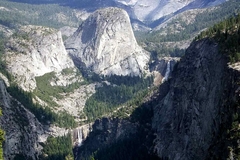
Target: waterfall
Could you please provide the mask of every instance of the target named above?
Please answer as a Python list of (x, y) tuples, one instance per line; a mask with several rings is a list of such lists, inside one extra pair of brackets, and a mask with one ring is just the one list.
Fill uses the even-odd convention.
[(170, 64), (171, 64), (169, 60), (167, 63), (167, 67), (163, 80), (162, 78), (162, 83), (168, 80), (170, 72)]
[(82, 132), (81, 127), (80, 130), (79, 128), (77, 132), (78, 140), (78, 146), (81, 146), (82, 142)]

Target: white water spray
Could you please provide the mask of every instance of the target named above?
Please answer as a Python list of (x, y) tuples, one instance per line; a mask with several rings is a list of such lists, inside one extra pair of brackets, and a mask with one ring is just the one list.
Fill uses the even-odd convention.
[(169, 60), (167, 63), (167, 67), (163, 80), (162, 78), (162, 83), (168, 80), (170, 72), (170, 64), (171, 64)]
[(82, 142), (82, 132), (81, 128), (77, 130), (79, 131), (77, 132), (78, 136), (78, 146), (81, 146)]

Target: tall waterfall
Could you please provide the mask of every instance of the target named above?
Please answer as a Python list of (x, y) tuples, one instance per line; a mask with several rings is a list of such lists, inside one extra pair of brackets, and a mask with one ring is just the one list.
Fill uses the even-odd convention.
[(162, 78), (162, 83), (168, 80), (170, 72), (170, 66), (171, 64), (169, 60), (167, 63), (167, 67), (163, 80)]
[(82, 142), (82, 129), (81, 128), (79, 129), (78, 130), (77, 134), (78, 138), (78, 146), (81, 146)]

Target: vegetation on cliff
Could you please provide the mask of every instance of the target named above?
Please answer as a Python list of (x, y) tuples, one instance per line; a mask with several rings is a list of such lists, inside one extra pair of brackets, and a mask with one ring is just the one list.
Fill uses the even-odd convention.
[(164, 29), (164, 27), (159, 30), (149, 32), (135, 32), (135, 35), (138, 42), (140, 44), (147, 50), (154, 53), (158, 56), (182, 56), (183, 51), (176, 47), (175, 48), (171, 45), (167, 45), (166, 41), (167, 42), (178, 42), (191, 39), (195, 37), (198, 33), (205, 29), (210, 27), (219, 22), (239, 12), (240, 10), (239, 6), (240, 2), (237, 0), (230, 0), (217, 7), (211, 8), (196, 14), (196, 16), (189, 24), (187, 20), (182, 19), (182, 17), (177, 18), (170, 21)]
[[(129, 160), (136, 160), (134, 159), (143, 160), (147, 159), (156, 160), (160, 159), (154, 154), (151, 147), (152, 142), (155, 137), (151, 129), (151, 124), (153, 113), (152, 106), (156, 105), (158, 101), (152, 100), (148, 102), (140, 102), (137, 108), (134, 108), (134, 111), (128, 117), (122, 118), (106, 118), (102, 119), (100, 123), (95, 122), (93, 130), (89, 136), (80, 148), (78, 148), (78, 152), (77, 159), (82, 160), (82, 159), (89, 160), (107, 160), (109, 159), (120, 160), (124, 159)], [(102, 128), (100, 130), (97, 128)]]
[(61, 6), (57, 4), (44, 4), (46, 5), (40, 4), (33, 4), (21, 3), (13, 2), (6, 0), (0, 0), (0, 6), (2, 7), (0, 11), (0, 24), (6, 26), (10, 28), (17, 28), (18, 25), (29, 25), (27, 24), (46, 26), (55, 28), (59, 28), (67, 25), (69, 26), (73, 26), (77, 27), (79, 24), (79, 20), (76, 15), (70, 7), (62, 6)]
[(123, 76), (118, 76), (115, 75), (107, 77), (104, 79), (107, 80), (109, 84), (103, 82), (101, 87), (96, 88), (96, 93), (91, 96), (86, 102), (84, 109), (84, 112), (88, 118), (88, 121), (93, 121), (97, 119), (97, 118), (101, 118), (102, 116), (110, 113), (117, 109), (120, 105), (123, 105), (128, 101), (135, 98), (135, 97), (139, 96), (138, 94), (147, 88), (151, 86), (153, 81), (152, 77), (142, 78), (135, 76), (137, 77)]
[(22, 89), (14, 85), (11, 86), (7, 88), (7, 90), (10, 94), (20, 102), (29, 110), (35, 115), (38, 120), (44, 124), (48, 124), (52, 123), (57, 125), (60, 127), (71, 128), (76, 127), (77, 124), (72, 116), (65, 112), (61, 112), (57, 113), (53, 112), (48, 106), (42, 106), (36, 103), (33, 103), (33, 94), (28, 92), (23, 91)]
[[(240, 137), (240, 126), (239, 128), (240, 120), (240, 107), (239, 90), (238, 88), (235, 92), (237, 96), (234, 103), (229, 103), (229, 106), (225, 106), (231, 108), (230, 113), (228, 116), (228, 120), (221, 126), (221, 135), (216, 143), (212, 147), (209, 153), (209, 156), (216, 159), (240, 159), (240, 151), (239, 147), (240, 145), (239, 141)], [(235, 63), (240, 61), (240, 14), (238, 14), (217, 24), (205, 31), (200, 34), (196, 39), (197, 40), (208, 37), (212, 38), (218, 42), (221, 53), (225, 54), (228, 56), (231, 63)], [(235, 87), (239, 87), (240, 83), (240, 76), (239, 71), (235, 71), (235, 75), (234, 78), (236, 82)]]
[(201, 35), (197, 36), (195, 40), (198, 40), (206, 37), (215, 39), (215, 41), (217, 41), (220, 46), (220, 51), (225, 54), (229, 56), (231, 64), (239, 61), (240, 59), (240, 14), (239, 14), (235, 16), (225, 20), (217, 24), (216, 24), (200, 34)]
[[(4, 136), (5, 132), (1, 129), (0, 130), (0, 160), (3, 160), (3, 147), (2, 144), (3, 146)], [(0, 108), (0, 117), (2, 114), (2, 112)]]
[(4, 35), (0, 30), (0, 72), (3, 74), (11, 81), (13, 77), (7, 72), (6, 68), (6, 64), (4, 60), (3, 59), (5, 47), (5, 44), (7, 40), (6, 36), (4, 36)]
[[(75, 82), (69, 85), (65, 86), (52, 86), (49, 82), (53, 79), (58, 79), (53, 71), (49, 73), (47, 73), (42, 76), (36, 77), (37, 87), (33, 92), (33, 94), (37, 96), (42, 100), (48, 103), (48, 106), (51, 108), (58, 106), (55, 101), (53, 101), (51, 97), (56, 97), (54, 98), (60, 99), (64, 97), (60, 94), (63, 93), (69, 93), (74, 91), (74, 89), (76, 89), (80, 87), (82, 85), (88, 83), (84, 81), (82, 82)], [(63, 74), (69, 75), (68, 74), (63, 72), (66, 72), (71, 69), (65, 69), (62, 71), (62, 75)], [(75, 73), (78, 74), (75, 76), (80, 76), (80, 74), (79, 72)]]
[(55, 138), (51, 136), (49, 136), (46, 142), (43, 147), (43, 154), (41, 158), (41, 159), (46, 160), (70, 160), (70, 157), (73, 157), (72, 148), (72, 140), (71, 135), (70, 133), (66, 135), (61, 137), (57, 137)]

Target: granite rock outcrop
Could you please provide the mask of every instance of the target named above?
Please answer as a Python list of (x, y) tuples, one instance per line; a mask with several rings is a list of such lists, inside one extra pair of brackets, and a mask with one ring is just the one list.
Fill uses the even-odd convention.
[(74, 65), (71, 59), (68, 55), (65, 49), (62, 38), (61, 32), (57, 31), (57, 30), (45, 27), (37, 26), (22, 26), (17, 33), (13, 34), (6, 46), (7, 50), (6, 51), (5, 58), (7, 65), (7, 69), (16, 79), (17, 84), (23, 89), (27, 91), (33, 91), (36, 87), (36, 83), (35, 76), (41, 76), (47, 73), (52, 72), (59, 72), (66, 68), (73, 68)]
[(83, 69), (92, 71), (98, 74), (105, 75), (124, 75), (141, 76), (144, 72), (148, 72), (148, 62), (150, 58), (149, 54), (140, 47), (137, 43), (133, 33), (129, 18), (127, 12), (121, 9), (117, 8), (109, 7), (111, 8), (106, 8), (95, 11), (91, 16), (89, 16), (73, 35), (65, 41), (65, 45), (68, 53), (72, 56), (73, 60), (77, 66), (83, 68)]

